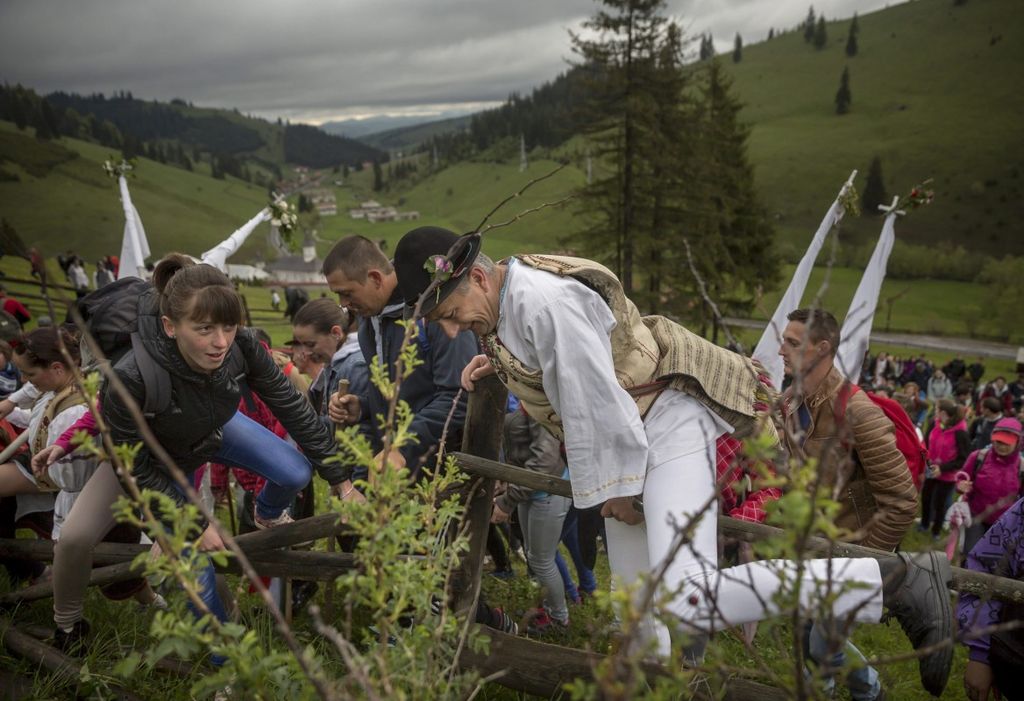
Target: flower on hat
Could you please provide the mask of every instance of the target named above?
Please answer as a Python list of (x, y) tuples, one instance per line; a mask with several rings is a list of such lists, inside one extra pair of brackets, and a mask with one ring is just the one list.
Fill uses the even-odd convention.
[(433, 255), (428, 258), (423, 267), (429, 273), (442, 284), (450, 279), (454, 270), (452, 262), (442, 255)]

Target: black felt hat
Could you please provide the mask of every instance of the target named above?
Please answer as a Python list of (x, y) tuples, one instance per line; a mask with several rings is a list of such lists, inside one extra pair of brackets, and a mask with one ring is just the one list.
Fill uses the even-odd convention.
[(406, 304), (405, 317), (411, 319), (417, 300), (438, 276), (442, 281), (436, 289), (423, 303), (420, 312), (423, 316), (428, 314), (455, 290), (476, 259), (480, 249), (480, 236), (477, 232), (460, 236), (444, 228), (427, 226), (417, 228), (404, 235), (395, 248), (394, 263), (399, 289)]

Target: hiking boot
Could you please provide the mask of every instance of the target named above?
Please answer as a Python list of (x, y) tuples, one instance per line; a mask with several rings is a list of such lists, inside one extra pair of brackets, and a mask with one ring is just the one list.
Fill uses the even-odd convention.
[(265, 518), (260, 516), (256, 507), (254, 507), (253, 515), (254, 517), (254, 523), (257, 529), (264, 530), (294, 523), (294, 519), (290, 515), (286, 509), (279, 516), (272, 518)]
[(89, 635), (91, 628), (88, 622), (83, 619), (76, 622), (68, 632), (59, 628), (55, 628), (53, 639), (53, 647), (66, 654), (70, 654), (78, 651), (84, 652), (85, 644), (85, 638)]
[(949, 593), (952, 575), (949, 562), (941, 553), (933, 551), (911, 555), (900, 553), (897, 558), (888, 558), (879, 562), (883, 580), (883, 602), (891, 615), (895, 617), (916, 650), (949, 643), (918, 658), (920, 679), (925, 689), (934, 696), (940, 696), (947, 683), (953, 656), (953, 616)]

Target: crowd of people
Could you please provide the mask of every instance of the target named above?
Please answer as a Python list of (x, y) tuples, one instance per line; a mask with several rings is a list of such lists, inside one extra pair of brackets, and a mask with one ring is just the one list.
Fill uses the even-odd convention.
[[(948, 682), (955, 633), (949, 596), (950, 562), (942, 552), (900, 553), (899, 546), (914, 523), (938, 537), (956, 501), (968, 513), (961, 553), (969, 567), (1019, 576), (999, 563), (1016, 553), (1022, 521), (1020, 461), (1024, 376), (986, 380), (984, 366), (958, 358), (937, 369), (924, 356), (901, 360), (882, 353), (866, 360), (860, 385), (849, 385), (834, 366), (840, 324), (826, 310), (793, 309), (781, 340), (786, 382), (776, 389), (758, 365), (661, 317), (641, 317), (613, 274), (592, 260), (536, 255), (493, 261), (481, 251), (480, 237), (420, 226), (401, 239), (390, 259), (377, 244), (359, 235), (341, 239), (324, 259), (323, 275), (338, 299), (300, 299), (294, 288), (284, 290), (292, 332), (288, 353), (272, 350), (269, 336), (242, 324), (243, 303), (226, 275), (178, 254), (160, 261), (150, 281), (118, 281), (106, 291), (130, 290), (134, 314), (130, 341), (109, 349), (116, 373), (168, 455), (199, 486), (226, 494), (232, 480), (244, 491), (238, 519), (244, 529), (275, 528), (314, 513), (314, 472), (340, 501), (363, 500), (367, 466), (335, 461), (335, 427), (356, 425), (374, 448), (376, 469), (406, 468), (411, 482), (430, 478), (434, 455), (460, 445), (466, 414), (466, 392), (491, 373), (509, 388), (502, 458), (512, 464), (571, 481), (572, 499), (512, 485), (498, 491), (492, 509), (489, 547), (496, 577), (514, 576), (508, 552), (522, 547), (529, 573), (542, 586), (543, 602), (528, 618), (530, 636), (570, 628), (572, 611), (599, 588), (594, 572), (599, 539), (607, 552), (613, 579), (623, 586), (658, 571), (664, 585), (653, 594), (659, 618), (647, 612), (628, 642), (667, 658), (675, 647), (698, 661), (711, 634), (724, 629), (804, 608), (810, 664), (833, 669), (860, 652), (848, 640), (852, 625), (878, 623), (885, 610), (897, 618), (919, 655), (923, 688), (938, 696)], [(27, 429), (26, 448), (0, 469), (0, 528), (6, 537), (34, 517), (37, 532), (56, 541), (52, 571), (5, 562), (12, 578), (53, 577), (55, 645), (70, 653), (90, 644), (84, 601), (94, 546), (105, 537), (138, 541), (140, 533), (117, 532), (111, 506), (125, 488), (110, 464), (75, 449), (70, 439), (79, 431), (96, 434), (96, 423), (72, 381), (74, 365), (91, 362), (58, 349), (78, 349), (81, 330), (64, 325), (39, 328), (0, 348), (0, 426), (8, 440)], [(896, 557), (752, 561), (720, 560), (717, 513), (762, 522), (784, 490), (758, 483), (765, 470), (781, 473), (812, 458), (823, 486), (840, 503), (834, 519), (849, 541), (894, 553)], [(990, 652), (1001, 638), (987, 635), (984, 625), (1005, 619), (1011, 608), (964, 596), (955, 615), (972, 660), (964, 684), (974, 699), (1011, 688)], [(386, 453), (377, 416), (386, 415), (388, 400), (370, 380), (372, 364), (394, 375), (408, 319), (415, 315), (414, 343), (423, 362), (401, 384), (399, 398), (409, 404), (416, 441)], [(131, 471), (138, 484), (182, 504), (187, 498), (158, 454), (143, 447)], [(115, 442), (133, 444), (142, 440), (125, 398), (105, 384), (98, 409)], [(885, 693), (878, 671), (861, 664), (844, 678), (853, 699), (880, 699)], [(757, 465), (743, 456), (742, 438), (760, 434), (779, 447), (773, 464)], [(508, 633), (520, 633), (516, 617), (482, 599), (476, 621)], [(202, 573), (202, 604), (221, 621), (230, 615), (209, 567)], [(162, 595), (141, 579), (106, 594), (164, 607)], [(197, 542), (203, 551), (224, 548), (217, 531), (206, 524)], [(924, 442), (921, 475), (914, 469), (915, 426)], [(80, 259), (66, 256), (68, 279), (79, 279)], [(316, 591), (313, 584), (294, 588), (299, 605)], [(799, 582), (799, 600), (786, 604), (781, 596)], [(559, 551), (563, 543), (575, 569), (575, 579)]]

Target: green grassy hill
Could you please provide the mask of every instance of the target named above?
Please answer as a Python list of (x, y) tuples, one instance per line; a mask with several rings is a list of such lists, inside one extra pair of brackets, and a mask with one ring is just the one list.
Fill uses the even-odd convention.
[[(918, 244), (951, 241), (992, 254), (1024, 253), (1020, 222), (1024, 211), (1024, 118), (1024, 95), (1018, 85), (1024, 70), (1024, 17), (1019, 0), (974, 0), (956, 8), (950, 0), (917, 0), (859, 17), (859, 53), (850, 59), (844, 52), (850, 20), (827, 23), (829, 45), (818, 52), (796, 30), (744, 49), (741, 64), (722, 57), (735, 79), (735, 91), (746, 106), (741, 116), (753, 126), (749, 149), (762, 196), (775, 217), (780, 240), (802, 243), (819, 222), (823, 207), (855, 167), (860, 170), (858, 185), (862, 188), (872, 156), (880, 156), (889, 194), (905, 194), (913, 185), (930, 176), (935, 179), (936, 201), (899, 226), (899, 238)], [(851, 113), (837, 117), (833, 102), (844, 66), (850, 68), (852, 100)], [(876, 237), (879, 226), (866, 217), (843, 227), (854, 238)]]
[[(103, 255), (120, 253), (124, 222), (117, 184), (102, 171), (102, 162), (112, 155), (109, 148), (64, 137), (58, 142), (38, 142), (27, 132), (19, 132), (9, 123), (0, 121), (0, 168), (19, 180), (0, 182), (0, 214), (15, 228), (27, 246), (37, 246), (47, 256), (70, 248), (92, 261)], [(267, 197), (265, 190), (230, 177), (222, 180), (140, 158), (129, 186), (155, 256), (177, 249), (197, 256), (225, 238), (266, 205)], [(264, 236), (256, 236), (238, 256), (243, 260), (262, 247)]]

